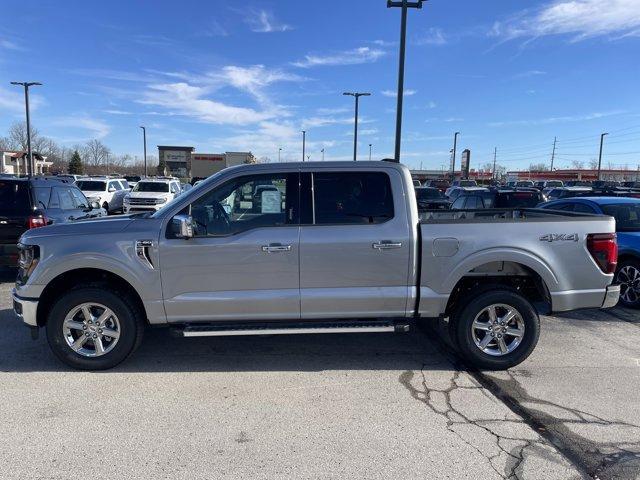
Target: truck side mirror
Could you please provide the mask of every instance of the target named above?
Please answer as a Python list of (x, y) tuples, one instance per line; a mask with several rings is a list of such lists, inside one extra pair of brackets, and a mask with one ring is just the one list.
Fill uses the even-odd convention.
[(178, 214), (173, 217), (171, 221), (172, 225), (172, 230), (175, 237), (176, 238), (188, 239), (193, 237), (193, 233), (192, 218), (190, 215)]

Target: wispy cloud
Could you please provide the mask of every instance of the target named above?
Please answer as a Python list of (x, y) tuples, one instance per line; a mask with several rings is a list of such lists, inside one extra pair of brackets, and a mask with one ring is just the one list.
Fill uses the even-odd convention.
[(505, 121), (491, 122), (486, 125), (494, 127), (510, 126), (514, 125), (527, 126), (574, 122), (578, 122), (598, 119), (618, 115), (625, 113), (625, 110), (613, 110), (615, 111), (597, 112), (587, 114), (579, 115), (558, 116), (536, 119), (528, 119)]
[(271, 103), (265, 92), (266, 87), (277, 82), (287, 81), (291, 82), (304, 81), (304, 77), (277, 69), (269, 69), (262, 65), (254, 65), (249, 67), (235, 66), (226, 66), (222, 68), (222, 72), (208, 75), (209, 78), (216, 79), (230, 86), (242, 91), (246, 91), (263, 104)]
[(539, 70), (530, 70), (516, 74), (511, 77), (514, 79), (520, 79), (533, 77), (546, 75), (548, 73), (547, 72)]
[(379, 39), (378, 39), (371, 42), (372, 43), (379, 46), (384, 47), (391, 47), (396, 45), (399, 43), (396, 41), (390, 41)]
[(131, 115), (134, 113), (133, 112), (121, 110), (113, 109), (107, 109), (109, 110), (104, 110), (104, 114), (105, 113), (113, 115)]
[(5, 39), (0, 38), (0, 49), (10, 50), (17, 51), (21, 51), (25, 49), (13, 42)]
[(415, 40), (415, 44), (420, 45), (428, 45), (441, 46), (447, 44), (448, 40), (441, 28), (430, 27), (427, 32)]
[[(14, 87), (11, 89), (5, 89), (4, 87), (0, 87), (0, 111), (4, 110), (17, 113), (24, 113), (25, 106), (24, 103), (24, 92), (22, 88)], [(41, 107), (44, 103), (44, 99), (39, 95), (30, 93), (30, 109), (34, 111)]]
[[(383, 96), (396, 98), (397, 96), (397, 91), (391, 90), (384, 90), (380, 92)], [(403, 96), (411, 96), (416, 94), (418, 90), (409, 89), (405, 89), (403, 92)]]
[(89, 135), (83, 135), (82, 139), (90, 139), (88, 138), (102, 139), (108, 135), (111, 130), (110, 126), (103, 121), (89, 116), (85, 114), (78, 114), (69, 117), (59, 118), (52, 121), (53, 125), (66, 128), (77, 129), (86, 131)]
[(250, 8), (245, 14), (244, 20), (253, 32), (262, 33), (283, 32), (294, 29), (293, 27), (276, 19), (273, 13), (267, 10), (263, 9)]
[(360, 47), (351, 50), (325, 55), (318, 55), (310, 54), (305, 56), (304, 60), (294, 62), (292, 65), (303, 68), (307, 68), (317, 66), (326, 66), (353, 65), (374, 62), (386, 54), (384, 50), (367, 47)]
[(200, 35), (208, 37), (214, 37), (218, 36), (221, 37), (225, 37), (229, 35), (228, 31), (219, 21), (215, 19), (211, 19), (200, 34)]
[(353, 124), (354, 120), (353, 116), (347, 117), (341, 117), (324, 116), (320, 117), (312, 117), (302, 120), (302, 127), (304, 128), (321, 127), (330, 125), (343, 124)]
[(495, 22), (488, 35), (508, 40), (518, 38), (533, 38), (551, 35), (569, 35), (573, 43), (589, 38), (603, 36), (610, 36), (614, 38), (629, 36), (640, 36), (640, 0), (556, 0), (546, 4), (542, 8), (524, 10), (506, 20)]

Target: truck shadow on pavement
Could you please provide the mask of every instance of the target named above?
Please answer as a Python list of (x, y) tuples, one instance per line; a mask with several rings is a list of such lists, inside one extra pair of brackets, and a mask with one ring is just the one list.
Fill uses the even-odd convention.
[[(417, 331), (406, 334), (380, 333), (311, 335), (285, 335), (234, 337), (183, 338), (172, 335), (168, 328), (148, 328), (141, 346), (132, 356), (114, 369), (95, 373), (124, 372), (199, 372), (270, 371), (372, 370), (392, 370), (405, 371), (423, 367), (435, 370), (451, 370), (452, 366), (423, 332)], [(11, 309), (0, 310), (0, 320), (3, 330), (0, 340), (0, 372), (74, 371), (60, 362), (51, 352), (46, 341), (44, 329), (40, 329), (38, 340), (32, 340), (29, 331), (15, 316)]]

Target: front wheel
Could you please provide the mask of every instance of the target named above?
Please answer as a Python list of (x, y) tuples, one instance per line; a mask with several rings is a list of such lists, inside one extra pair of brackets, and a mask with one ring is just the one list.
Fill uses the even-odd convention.
[(620, 303), (627, 307), (638, 309), (640, 309), (640, 261), (633, 259), (623, 261), (619, 265), (615, 277), (614, 283), (620, 284)]
[(120, 296), (109, 290), (87, 287), (73, 290), (61, 296), (50, 311), (46, 326), (47, 339), (54, 354), (66, 364), (74, 368), (86, 370), (100, 370), (112, 368), (127, 358), (140, 345), (144, 328), (144, 323), (138, 311), (125, 296)]
[(480, 369), (503, 370), (517, 365), (526, 359), (536, 346), (540, 331), (539, 317), (531, 304), (522, 296), (515, 291), (504, 289), (498, 289), (485, 292), (475, 297), (452, 316), (453, 332), (459, 353), (472, 365)]

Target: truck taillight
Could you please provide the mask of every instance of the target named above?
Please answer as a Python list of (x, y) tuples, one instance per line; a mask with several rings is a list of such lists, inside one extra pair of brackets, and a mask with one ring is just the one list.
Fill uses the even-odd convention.
[(27, 225), (29, 230), (30, 229), (42, 227), (47, 225), (47, 218), (44, 216), (32, 216), (28, 218), (28, 220)]
[(601, 234), (587, 234), (587, 247), (590, 253), (603, 272), (607, 274), (611, 274), (614, 273), (617, 265), (618, 249), (616, 235), (615, 233), (605, 233)]

